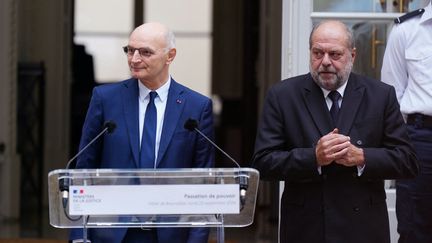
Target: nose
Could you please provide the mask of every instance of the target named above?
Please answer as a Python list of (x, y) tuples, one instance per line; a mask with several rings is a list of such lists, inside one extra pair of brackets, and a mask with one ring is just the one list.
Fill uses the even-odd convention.
[(326, 66), (330, 66), (331, 64), (331, 60), (328, 53), (325, 53), (323, 58), (322, 61), (322, 65)]
[(139, 62), (141, 61), (141, 57), (139, 53), (139, 50), (135, 50), (132, 56), (131, 61), (134, 62)]

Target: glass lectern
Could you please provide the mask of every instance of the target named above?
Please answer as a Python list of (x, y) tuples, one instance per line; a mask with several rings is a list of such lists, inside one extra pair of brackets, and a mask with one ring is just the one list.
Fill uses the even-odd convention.
[(259, 179), (259, 172), (251, 168), (194, 168), (192, 169), (73, 169), (51, 171), (48, 176), (50, 225), (59, 228), (83, 228), (84, 243), (87, 241), (87, 228), (134, 227), (140, 228), (157, 227), (217, 227), (217, 242), (224, 243), (224, 227), (244, 227), (253, 223)]

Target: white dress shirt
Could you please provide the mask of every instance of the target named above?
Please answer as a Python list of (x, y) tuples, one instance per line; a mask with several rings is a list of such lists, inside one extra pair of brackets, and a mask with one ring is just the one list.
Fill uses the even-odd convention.
[[(323, 88), (321, 88), (323, 92), (326, 103), (329, 110), (330, 110), (333, 103), (330, 97), (328, 96), (331, 91), (327, 90)], [(348, 82), (347, 80), (343, 85), (336, 90), (341, 96), (341, 98), (339, 100), (338, 106), (341, 107), (342, 102), (344, 95), (345, 89)]]
[(390, 34), (384, 56), (383, 65), (381, 72), (381, 77), (382, 81), (395, 87), (397, 97), (401, 107), (401, 111), (404, 115), (416, 113), (432, 116), (432, 3), (429, 3), (422, 15), (413, 17), (399, 24), (395, 24)]

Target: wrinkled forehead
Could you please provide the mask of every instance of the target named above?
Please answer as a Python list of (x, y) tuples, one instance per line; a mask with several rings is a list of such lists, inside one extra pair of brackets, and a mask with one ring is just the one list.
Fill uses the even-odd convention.
[(322, 52), (334, 52), (343, 53), (347, 51), (347, 49), (345, 45), (338, 44), (326, 43), (314, 42), (311, 48), (311, 52), (319, 51)]
[(346, 40), (335, 38), (318, 38), (314, 40), (313, 39), (311, 49), (313, 50), (332, 51), (344, 51), (348, 49), (347, 42)]

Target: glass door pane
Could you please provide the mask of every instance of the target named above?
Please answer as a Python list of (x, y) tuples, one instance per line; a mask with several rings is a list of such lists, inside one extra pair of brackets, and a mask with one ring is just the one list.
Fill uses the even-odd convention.
[[(380, 81), (380, 73), (382, 65), (382, 61), (385, 49), (386, 37), (389, 30), (389, 24), (385, 22), (381, 22), (364, 20), (343, 20), (344, 23), (350, 26), (353, 31), (357, 53), (353, 68), (353, 72), (372, 77)], [(318, 20), (313, 22), (314, 25), (319, 22)]]
[(313, 12), (382, 12), (381, 6), (377, 0), (360, 0), (362, 1), (356, 0), (314, 0), (313, 7)]

